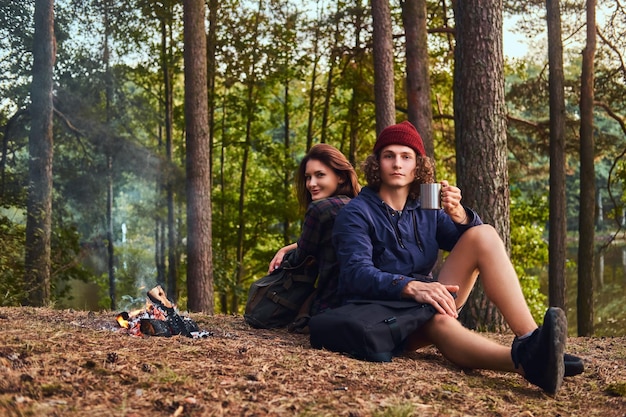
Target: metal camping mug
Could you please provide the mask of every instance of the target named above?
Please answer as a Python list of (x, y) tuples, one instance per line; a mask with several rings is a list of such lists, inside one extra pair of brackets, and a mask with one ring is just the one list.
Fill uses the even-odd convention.
[(441, 183), (421, 183), (420, 186), (420, 201), (422, 209), (441, 209)]

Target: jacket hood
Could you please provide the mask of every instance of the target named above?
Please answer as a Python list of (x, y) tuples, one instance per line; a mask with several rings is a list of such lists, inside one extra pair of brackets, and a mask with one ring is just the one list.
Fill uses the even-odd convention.
[[(384, 208), (385, 203), (380, 197), (377, 192), (370, 187), (366, 186), (362, 188), (360, 195), (365, 199), (372, 203), (376, 204)], [(406, 202), (403, 208), (403, 212), (404, 211), (414, 210), (418, 208), (419, 204), (418, 200), (412, 199), (409, 197)]]

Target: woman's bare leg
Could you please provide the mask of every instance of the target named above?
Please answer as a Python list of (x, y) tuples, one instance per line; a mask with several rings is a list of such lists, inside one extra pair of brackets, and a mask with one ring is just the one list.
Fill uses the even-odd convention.
[(512, 330), (518, 337), (538, 328), (530, 312), (523, 295), (517, 275), (505, 249), (503, 241), (491, 225), (479, 225), (471, 228), (464, 233), (444, 262), (438, 278), (440, 283), (460, 286), (456, 301), (459, 308), (465, 303), (475, 283), (478, 271), (487, 297), (497, 306)]

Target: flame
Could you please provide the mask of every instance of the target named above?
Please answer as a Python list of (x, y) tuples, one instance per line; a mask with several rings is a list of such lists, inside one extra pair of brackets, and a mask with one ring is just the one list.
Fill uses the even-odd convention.
[(120, 327), (125, 328), (129, 328), (129, 321), (130, 317), (128, 312), (122, 312), (117, 315), (116, 319)]
[(117, 315), (116, 319), (121, 328), (130, 329), (132, 321), (136, 321), (135, 319), (141, 315), (146, 313), (146, 309), (139, 309), (129, 312), (122, 312)]

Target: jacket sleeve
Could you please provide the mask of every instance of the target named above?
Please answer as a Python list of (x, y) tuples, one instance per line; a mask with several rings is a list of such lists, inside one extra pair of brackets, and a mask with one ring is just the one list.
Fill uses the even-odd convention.
[(450, 252), (458, 240), (463, 233), (472, 227), (483, 224), (482, 220), (476, 212), (470, 208), (464, 207), (468, 218), (468, 224), (460, 224), (453, 222), (449, 216), (441, 209), (438, 215), (437, 237), (436, 238), (440, 249)]
[(362, 209), (356, 204), (350, 203), (342, 210), (336, 220), (333, 231), (333, 241), (340, 267), (339, 291), (344, 300), (355, 299), (400, 299), (402, 290), (407, 283), (413, 279), (400, 275), (381, 271), (373, 264), (373, 247), (370, 234), (373, 223), (366, 209)]

